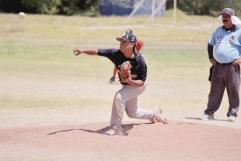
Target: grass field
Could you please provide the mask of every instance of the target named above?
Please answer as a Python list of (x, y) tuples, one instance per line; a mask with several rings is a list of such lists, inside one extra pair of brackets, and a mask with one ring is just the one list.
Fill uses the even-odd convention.
[[(0, 77), (1, 81), (0, 100), (0, 109), (6, 109), (37, 108), (76, 107), (83, 106), (92, 107), (96, 106), (109, 107), (112, 101), (110, 98), (114, 93), (113, 89), (118, 89), (118, 86), (109, 86), (108, 80), (112, 73), (112, 63), (105, 58), (84, 56), (76, 57), (72, 55), (72, 49), (76, 47), (87, 48), (114, 47), (118, 48), (119, 44), (114, 37), (121, 35), (126, 28), (132, 28), (135, 32), (137, 36), (143, 39), (145, 43), (144, 52), (148, 67), (148, 75), (149, 89), (141, 100), (144, 104), (159, 105), (170, 111), (175, 110), (180, 107), (187, 108), (196, 108), (202, 111), (205, 106), (209, 89), (209, 84), (207, 80), (209, 67), (206, 49), (207, 40), (211, 33), (218, 24), (216, 18), (197, 16), (188, 16), (178, 11), (176, 26), (172, 24), (172, 11), (168, 11), (166, 17), (156, 18), (154, 22), (146, 22), (147, 17), (136, 17), (126, 22), (126, 17), (99, 17), (91, 18), (75, 16), (71, 17), (61, 16), (31, 15), (27, 15), (24, 19), (20, 19), (17, 15), (11, 14), (0, 14), (0, 21), (1, 25), (0, 36)], [(111, 93), (101, 94), (104, 91), (108, 91)]]

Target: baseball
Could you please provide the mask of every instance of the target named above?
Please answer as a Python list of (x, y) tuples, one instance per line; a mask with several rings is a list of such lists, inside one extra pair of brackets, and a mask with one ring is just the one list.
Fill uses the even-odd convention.
[(27, 15), (23, 12), (19, 12), (19, 14), (18, 14), (20, 18), (23, 18)]

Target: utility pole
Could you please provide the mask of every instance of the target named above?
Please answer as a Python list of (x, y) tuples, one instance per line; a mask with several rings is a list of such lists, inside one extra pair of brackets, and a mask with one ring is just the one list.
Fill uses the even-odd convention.
[(176, 9), (177, 5), (177, 0), (174, 0), (173, 7), (173, 23), (175, 26), (176, 22), (176, 11), (177, 7)]

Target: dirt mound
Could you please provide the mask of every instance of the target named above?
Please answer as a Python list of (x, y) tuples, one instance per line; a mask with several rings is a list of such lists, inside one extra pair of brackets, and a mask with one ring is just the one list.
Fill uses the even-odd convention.
[(136, 161), (202, 161), (240, 161), (241, 157), (240, 153), (241, 149), (241, 129), (224, 128), (212, 125), (207, 125), (191, 123), (177, 122), (172, 122), (167, 125), (142, 123), (126, 124), (123, 126), (127, 130), (128, 136), (108, 136), (103, 133), (108, 128), (107, 123), (96, 123), (76, 125), (65, 125), (24, 128), (4, 129), (0, 130), (0, 160), (8, 161), (21, 160), (44, 160), (73, 161), (77, 160), (94, 161), (121, 161), (125, 160)]

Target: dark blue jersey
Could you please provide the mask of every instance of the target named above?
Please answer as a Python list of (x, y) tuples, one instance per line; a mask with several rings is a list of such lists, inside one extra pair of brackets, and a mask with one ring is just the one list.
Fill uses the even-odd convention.
[(131, 75), (133, 80), (140, 80), (145, 81), (147, 76), (147, 67), (144, 59), (142, 55), (140, 54), (132, 58), (129, 58), (125, 57), (123, 53), (118, 49), (98, 49), (98, 55), (100, 56), (104, 56), (110, 59), (115, 65), (118, 69), (122, 63), (126, 61), (130, 61), (130, 62), (132, 66), (131, 71)]

